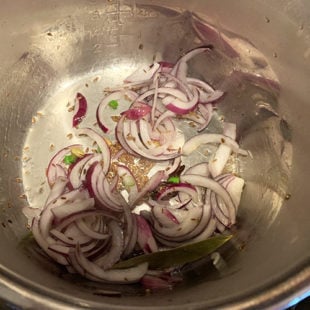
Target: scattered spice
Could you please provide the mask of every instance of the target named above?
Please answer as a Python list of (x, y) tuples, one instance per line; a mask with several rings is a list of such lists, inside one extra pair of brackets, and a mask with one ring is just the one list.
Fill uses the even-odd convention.
[(73, 135), (74, 134), (71, 133), (67, 134), (67, 138), (70, 139), (74, 138), (73, 137)]
[(51, 143), (49, 147), (49, 151), (54, 151), (55, 147), (55, 145)]

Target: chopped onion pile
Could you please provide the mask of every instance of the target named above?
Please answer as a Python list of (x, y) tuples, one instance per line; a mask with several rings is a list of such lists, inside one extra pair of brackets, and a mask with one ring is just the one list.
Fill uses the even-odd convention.
[[(223, 133), (199, 133), (208, 126), (212, 117), (214, 104), (221, 99), (224, 93), (205, 82), (187, 75), (188, 62), (193, 56), (211, 53), (211, 45), (194, 49), (183, 56), (175, 64), (160, 62), (138, 70), (126, 78), (123, 85), (110, 90), (97, 107), (96, 117), (99, 129), (80, 127), (87, 111), (87, 100), (81, 93), (77, 94), (73, 125), (76, 135), (95, 147), (91, 149), (82, 143), (68, 146), (58, 151), (48, 164), (47, 175), (50, 192), (41, 214), (33, 219), (32, 230), (38, 244), (56, 262), (67, 267), (69, 272), (78, 273), (91, 280), (118, 283), (140, 282), (150, 288), (169, 288), (175, 281), (167, 270), (157, 271), (148, 270), (148, 264), (144, 263), (127, 269), (113, 269), (115, 263), (135, 255), (154, 252), (204, 240), (229, 228), (236, 223), (236, 216), (245, 180), (232, 174), (223, 172), (232, 152), (242, 155), (248, 155), (236, 142), (236, 124), (224, 123)], [(198, 148), (209, 143), (216, 144), (217, 148), (210, 160), (183, 168), (183, 160)], [(180, 122), (187, 124), (195, 122), (198, 134), (186, 141), (184, 133), (176, 126)], [(119, 113), (114, 129), (107, 125), (107, 110), (109, 106)], [(123, 100), (129, 104), (125, 109), (118, 107), (118, 100)], [(141, 212), (137, 211), (140, 205), (147, 206)], [(109, 140), (114, 131), (114, 141)], [(147, 165), (149, 169), (143, 170)]]

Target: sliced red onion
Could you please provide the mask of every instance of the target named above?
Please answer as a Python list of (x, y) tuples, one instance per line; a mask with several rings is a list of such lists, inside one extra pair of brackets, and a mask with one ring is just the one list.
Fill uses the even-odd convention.
[(50, 234), (55, 240), (60, 241), (65, 244), (69, 246), (76, 246), (77, 244), (78, 243), (83, 246), (84, 244), (88, 244), (92, 239), (91, 237), (79, 234), (78, 236), (71, 237), (73, 236), (69, 235), (71, 236), (67, 236), (67, 233), (63, 233), (58, 230), (54, 229), (50, 229)]
[(161, 123), (168, 118), (175, 117), (176, 115), (177, 114), (171, 111), (168, 110), (166, 111), (159, 116), (156, 120), (154, 127), (153, 125), (153, 130), (156, 130), (160, 123)]
[[(105, 97), (104, 98), (98, 106), (96, 112), (96, 116), (97, 122), (99, 126), (103, 131), (105, 133), (106, 133), (110, 130), (105, 125), (104, 126), (105, 122), (106, 115), (105, 111), (108, 105), (111, 100), (119, 100), (124, 99), (128, 101), (128, 105), (129, 107), (131, 103), (135, 101), (138, 96), (138, 94), (133, 91), (129, 90), (124, 90), (120, 91), (114, 92)], [(118, 107), (118, 113), (121, 113), (122, 111), (121, 107)]]
[(114, 92), (105, 97), (104, 98), (100, 103), (97, 108), (96, 113), (96, 117), (98, 125), (102, 130), (105, 134), (106, 133), (109, 131), (109, 128), (104, 125), (106, 115), (105, 110), (111, 100), (120, 100), (123, 96), (123, 92), (119, 91), (118, 92)]
[(67, 256), (70, 252), (70, 248), (67, 246), (62, 245), (58, 244), (54, 243), (56, 244), (52, 244), (48, 246), (48, 250), (53, 251), (53, 252)]
[(178, 158), (173, 159), (173, 162), (171, 166), (169, 166), (165, 169), (165, 173), (167, 176), (168, 177), (172, 174), (177, 170), (181, 163), (181, 157), (176, 157)]
[(188, 98), (187, 98), (186, 94), (178, 89), (174, 88), (166, 87), (160, 87), (157, 89), (153, 89), (149, 90), (141, 95), (137, 98), (137, 101), (142, 101), (148, 97), (154, 95), (157, 90), (158, 94), (169, 95), (183, 101), (187, 101)]
[(215, 89), (209, 84), (208, 83), (196, 78), (187, 77), (187, 82), (191, 85), (201, 89), (205, 91), (203, 92), (210, 93), (214, 93), (215, 91)]
[(243, 191), (244, 183), (245, 183), (243, 179), (235, 176), (233, 180), (230, 182), (226, 188), (226, 189), (229, 193), (236, 207), (238, 207), (240, 203), (241, 197)]
[(141, 141), (147, 149), (152, 148), (156, 148), (154, 147), (158, 146), (158, 141), (155, 141), (150, 137), (153, 136), (152, 130), (151, 123), (147, 121), (144, 119), (140, 119), (138, 123)]
[(246, 156), (248, 155), (248, 151), (241, 149), (236, 141), (226, 136), (219, 134), (211, 134), (207, 133), (205, 134), (200, 134), (193, 137), (187, 141), (184, 145), (182, 149), (182, 154), (186, 156), (193, 152), (196, 149), (201, 145), (204, 144), (213, 143), (224, 144), (228, 146), (235, 152), (242, 155)]
[(210, 199), (210, 203), (215, 216), (220, 223), (227, 227), (231, 224), (230, 223), (229, 214), (227, 217), (222, 211), (224, 208), (226, 214), (227, 212), (226, 206), (224, 203), (224, 206), (220, 207), (215, 193), (213, 192), (211, 192)]
[[(173, 68), (171, 72), (171, 74), (176, 76), (177, 78), (178, 76), (178, 72), (181, 65), (187, 62), (192, 58), (213, 48), (211, 47), (213, 46), (207, 46), (205, 47), (199, 47), (192, 50), (188, 52), (183, 56), (181, 57)], [(185, 69), (181, 67), (181, 71)], [(182, 74), (180, 73), (179, 73), (180, 76)]]
[[(192, 98), (192, 92), (188, 84), (187, 83), (187, 79), (184, 81), (182, 81), (178, 78), (169, 73), (163, 73), (160, 75), (164, 77), (162, 78), (166, 78), (166, 80), (167, 81), (163, 82), (163, 87), (176, 88), (183, 92), (189, 100), (190, 99)], [(182, 99), (181, 97), (180, 99)], [(186, 100), (185, 98), (184, 100)]]
[(224, 93), (223, 91), (217, 90), (216, 90), (212, 93), (206, 93), (203, 91), (199, 90), (199, 102), (204, 104), (211, 103), (216, 103), (223, 97)]
[(125, 222), (124, 237), (124, 244), (123, 257), (127, 257), (130, 253), (131, 254), (135, 247), (137, 242), (138, 234), (137, 222), (136, 219), (135, 214), (131, 213), (130, 207), (124, 206), (124, 218)]
[(121, 113), (121, 115), (125, 115), (126, 118), (130, 120), (138, 120), (147, 115), (151, 112), (152, 108), (148, 105), (142, 102), (138, 102), (135, 102), (133, 106), (129, 109)]
[[(146, 272), (148, 268), (148, 264), (146, 263), (141, 264), (135, 267), (130, 268), (126, 269), (118, 269), (104, 270), (97, 265), (86, 258), (81, 251), (80, 247), (78, 246), (75, 253), (77, 261), (82, 268), (90, 275), (95, 277), (102, 281), (106, 282), (110, 282), (122, 284), (126, 284), (138, 282), (143, 276)], [(86, 276), (87, 278), (87, 273)]]
[(89, 128), (82, 128), (77, 130), (77, 133), (79, 136), (84, 135), (88, 136), (91, 139), (97, 144), (100, 149), (102, 157), (103, 163), (103, 172), (106, 174), (108, 172), (110, 165), (110, 158), (111, 160), (110, 150), (108, 145), (105, 139), (96, 132), (93, 130)]
[[(134, 153), (149, 159), (158, 160), (168, 160), (179, 156), (179, 146), (177, 149), (172, 145), (168, 143), (166, 145), (162, 145), (156, 148), (152, 149), (148, 149), (145, 147), (140, 139), (139, 132), (136, 123), (130, 122), (131, 123), (125, 122), (123, 124), (123, 133), (125, 142), (127, 146), (131, 149), (131, 153), (134, 152)], [(172, 141), (176, 143), (180, 141)]]
[(187, 237), (185, 236), (196, 228), (201, 218), (202, 214), (202, 207), (193, 207), (188, 210), (182, 210), (178, 209), (174, 210), (174, 216), (179, 215), (178, 220), (181, 223), (165, 227), (162, 222), (160, 222), (156, 219), (154, 219), (153, 227), (157, 234), (158, 232), (163, 238), (167, 239), (172, 238), (170, 239), (174, 240), (179, 237), (183, 240)]
[(184, 174), (188, 174), (199, 175), (207, 177), (209, 177), (210, 173), (209, 169), (209, 165), (208, 162), (204, 162), (197, 164), (193, 166), (192, 166), (185, 171)]
[(139, 156), (139, 154), (132, 149), (128, 144), (128, 138), (130, 134), (130, 132), (127, 133), (127, 135), (124, 135), (123, 129), (126, 119), (125, 115), (123, 115), (118, 122), (115, 131), (115, 135), (118, 141), (121, 145), (126, 151), (128, 153), (132, 155)]
[(98, 258), (94, 261), (94, 263), (105, 270), (110, 269), (114, 264), (120, 260), (123, 251), (124, 239), (123, 232), (121, 228), (117, 222), (115, 221), (110, 221), (108, 224), (109, 231), (111, 235), (111, 247), (110, 249), (105, 255)]
[(69, 192), (62, 195), (57, 198), (57, 200), (52, 201), (52, 202), (45, 206), (41, 213), (39, 221), (40, 229), (42, 235), (45, 240), (48, 236), (54, 217), (52, 212), (52, 208), (60, 206), (68, 202), (71, 202), (77, 199), (88, 199), (88, 193), (82, 190), (75, 190), (70, 192)]
[(212, 118), (213, 114), (213, 108), (212, 104), (209, 103), (204, 105), (200, 103), (198, 105), (198, 109), (201, 114), (203, 117), (205, 121), (199, 126), (198, 131), (199, 132), (205, 129), (209, 124)]
[(63, 177), (60, 177), (56, 179), (54, 184), (47, 198), (45, 205), (47, 205), (52, 202), (60, 196), (62, 195), (65, 190), (66, 187), (68, 182), (67, 178)]
[(151, 118), (151, 122), (152, 126), (154, 125), (155, 121), (155, 116), (157, 108), (158, 102), (158, 96), (159, 80), (159, 76), (158, 71), (155, 75), (154, 80), (154, 88), (155, 90), (152, 102)]
[(39, 220), (38, 218), (34, 218), (32, 225), (32, 232), (35, 239), (38, 244), (44, 251), (47, 254), (58, 263), (62, 265), (68, 265), (68, 262), (66, 258), (62, 255), (53, 251), (49, 250), (49, 244), (43, 236), (42, 236), (39, 225)]
[(55, 225), (54, 229), (61, 231), (76, 221), (80, 219), (85, 219), (89, 217), (101, 216), (106, 218), (109, 219), (118, 220), (115, 216), (110, 213), (109, 213), (104, 210), (89, 210), (79, 213), (75, 213), (70, 216), (66, 218), (61, 221), (56, 225)]
[(83, 219), (79, 219), (81, 220), (77, 220), (76, 223), (77, 227), (87, 236), (93, 239), (104, 240), (110, 237), (110, 235), (105, 233), (95, 231), (88, 226)]
[(56, 164), (55, 178), (58, 179), (56, 178), (62, 177), (67, 178), (67, 170), (62, 165), (58, 164)]
[(57, 176), (57, 166), (59, 165), (63, 167), (64, 167), (64, 165), (63, 160), (66, 155), (70, 153), (73, 148), (82, 148), (82, 145), (78, 144), (74, 144), (64, 148), (57, 152), (50, 161), (47, 170), (47, 179), (50, 187), (53, 185)]
[(221, 197), (227, 206), (227, 207), (229, 211), (229, 215), (231, 222), (231, 224), (235, 224), (236, 216), (236, 208), (228, 192), (217, 182), (211, 179), (196, 175), (183, 175), (182, 174), (181, 179), (182, 182), (186, 182), (194, 186), (199, 186), (203, 187), (208, 188), (213, 191)]
[(76, 98), (75, 110), (74, 113), (72, 125), (73, 127), (77, 127), (81, 122), (85, 116), (87, 111), (87, 101), (85, 97), (80, 93), (77, 93)]
[(91, 210), (94, 209), (95, 202), (93, 198), (89, 198), (84, 200), (67, 203), (63, 205), (59, 206), (57, 206), (51, 209), (52, 212), (55, 217), (55, 220), (58, 222), (69, 216), (73, 215), (73, 214), (82, 212), (87, 210)]
[(160, 61), (158, 62), (160, 65), (160, 72), (163, 73), (169, 73), (172, 69), (174, 66), (174, 64), (166, 61)]
[[(212, 211), (210, 201), (210, 192), (211, 194), (210, 190), (206, 195), (205, 201), (201, 209), (201, 213), (198, 221), (196, 226), (192, 226), (193, 229), (189, 232), (185, 234), (180, 234), (178, 237), (177, 235), (173, 236), (160, 234), (160, 241), (164, 244), (170, 246), (176, 246), (180, 245), (180, 242), (184, 243), (188, 240), (192, 240), (194, 238), (198, 238), (199, 235), (203, 234), (204, 237), (206, 233), (206, 229), (211, 232), (210, 233), (210, 235), (215, 231), (210, 231), (210, 227), (208, 227), (212, 216)], [(187, 216), (193, 218), (192, 216), (192, 212), (187, 212)], [(170, 242), (175, 242), (177, 243), (172, 243)], [(179, 227), (181, 227), (180, 224)]]
[(100, 182), (101, 178), (102, 180), (103, 172), (99, 177), (98, 181), (97, 186), (98, 191), (100, 192), (100, 190), (101, 184), (103, 184), (103, 188), (105, 195), (106, 198), (107, 196), (109, 203), (109, 207), (110, 207), (114, 206), (113, 210), (117, 212), (123, 212), (123, 207), (128, 204), (127, 203), (121, 193), (116, 191), (113, 191), (106, 177), (103, 178), (103, 182), (101, 183)]
[(135, 215), (138, 229), (137, 241), (140, 247), (145, 253), (149, 253), (156, 252), (158, 251), (158, 247), (156, 242), (153, 236), (153, 234), (150, 227), (148, 223), (143, 217), (139, 215)]
[[(209, 162), (209, 167), (212, 177), (214, 178), (221, 174), (231, 154), (232, 150), (229, 145), (221, 144), (211, 158)], [(232, 123), (224, 123), (223, 128), (223, 135), (224, 135), (234, 140), (236, 139), (236, 124)]]
[(110, 190), (109, 184), (107, 182), (106, 177), (103, 172), (101, 165), (96, 161), (88, 170), (87, 175), (86, 173), (87, 187), (91, 196), (95, 198), (97, 202), (97, 207), (109, 211), (107, 210), (118, 212), (122, 212), (122, 207), (120, 199), (121, 195), (119, 195), (115, 202), (115, 198)]
[(150, 275), (144, 275), (140, 281), (140, 282), (146, 290), (147, 289), (154, 290), (169, 289), (169, 290), (173, 288), (173, 285), (167, 281), (158, 277)]
[(152, 212), (154, 216), (163, 226), (168, 227), (172, 227), (176, 225), (179, 225), (180, 223), (178, 219), (173, 213), (173, 212), (168, 209), (168, 207), (161, 207), (157, 205), (152, 208)]
[(225, 225), (224, 225), (221, 223), (217, 221), (216, 224), (216, 228), (219, 232), (223, 233), (226, 229)]
[[(68, 177), (70, 182), (70, 185), (72, 189), (75, 189), (81, 186), (82, 182), (81, 176), (83, 173), (83, 172), (84, 167), (89, 160), (94, 157), (94, 154), (86, 154), (85, 156), (79, 159), (73, 164), (69, 167), (68, 173)], [(84, 173), (85, 174), (87, 170), (86, 171), (85, 170)]]
[(198, 102), (199, 96), (198, 91), (195, 87), (193, 90), (193, 98), (189, 101), (183, 101), (179, 99), (169, 96), (165, 97), (162, 101), (164, 105), (165, 105), (167, 109), (177, 114), (182, 114), (180, 115), (186, 114), (190, 112), (194, 109)]
[(170, 247), (175, 247), (205, 240), (209, 237), (215, 232), (216, 228), (217, 221), (213, 217), (209, 199), (207, 197), (205, 203), (203, 206), (202, 212), (199, 223), (194, 227), (192, 231), (184, 235), (176, 236), (172, 236), (174, 237), (161, 235), (156, 234), (156, 238), (163, 244)]
[(168, 186), (164, 188), (157, 198), (158, 200), (162, 200), (170, 194), (176, 192), (183, 192), (189, 195), (194, 202), (198, 202), (199, 199), (198, 196), (196, 188), (190, 184), (184, 183), (181, 183), (177, 184), (173, 184)]

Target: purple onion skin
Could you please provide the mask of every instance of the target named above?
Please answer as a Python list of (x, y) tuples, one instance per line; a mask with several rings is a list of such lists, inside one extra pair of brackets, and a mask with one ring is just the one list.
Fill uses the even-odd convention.
[(78, 105), (78, 109), (76, 113), (73, 117), (73, 121), (72, 123), (73, 127), (77, 127), (81, 122), (85, 116), (87, 111), (87, 106), (88, 106), (86, 98), (80, 93), (77, 93), (76, 98), (77, 101), (79, 106)]

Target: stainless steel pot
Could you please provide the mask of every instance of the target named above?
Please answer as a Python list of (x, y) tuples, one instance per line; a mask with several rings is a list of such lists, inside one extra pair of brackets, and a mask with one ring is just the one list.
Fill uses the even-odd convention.
[[(310, 198), (308, 187), (310, 146), (308, 136), (310, 129), (309, 85), (310, 69), (310, 2), (306, 0), (278, 0), (268, 1), (224, 0), (220, 1), (206, 0), (178, 1), (150, 0), (108, 1), (90, 0), (44, 1), (2, 0), (0, 6), (0, 134), (0, 207), (0, 231), (0, 296), (27, 309), (69, 309), (73, 308), (110, 309), (201, 309), (211, 308), (224, 309), (280, 309), (310, 293), (310, 209), (308, 205)], [(27, 232), (27, 221), (20, 209), (25, 205), (39, 206), (44, 196), (43, 172), (52, 148), (66, 143), (61, 137), (70, 130), (66, 125), (65, 105), (70, 95), (82, 88), (96, 101), (102, 95), (84, 84), (91, 84), (94, 78), (100, 75), (102, 85), (114, 83), (140, 64), (150, 62), (156, 53), (165, 59), (174, 60), (194, 43), (191, 33), (186, 31), (186, 11), (196, 12), (221, 29), (226, 29), (248, 39), (263, 53), (279, 79), (282, 88), (278, 97), (252, 93), (245, 93), (234, 84), (230, 89), (233, 95), (231, 105), (219, 109), (227, 119), (238, 122), (240, 138), (244, 146), (252, 151), (254, 157), (241, 162), (239, 172), (248, 181), (239, 213), (238, 241), (232, 255), (227, 257), (228, 270), (225, 275), (207, 272), (200, 266), (189, 274), (193, 280), (173, 291), (147, 296), (126, 295), (122, 297), (108, 297), (100, 295), (100, 286), (71, 281), (60, 276), (57, 268), (38, 259), (34, 252), (24, 250), (20, 242)], [(207, 65), (200, 73), (210, 78)], [(204, 64), (195, 64), (199, 68), (204, 68)]]

